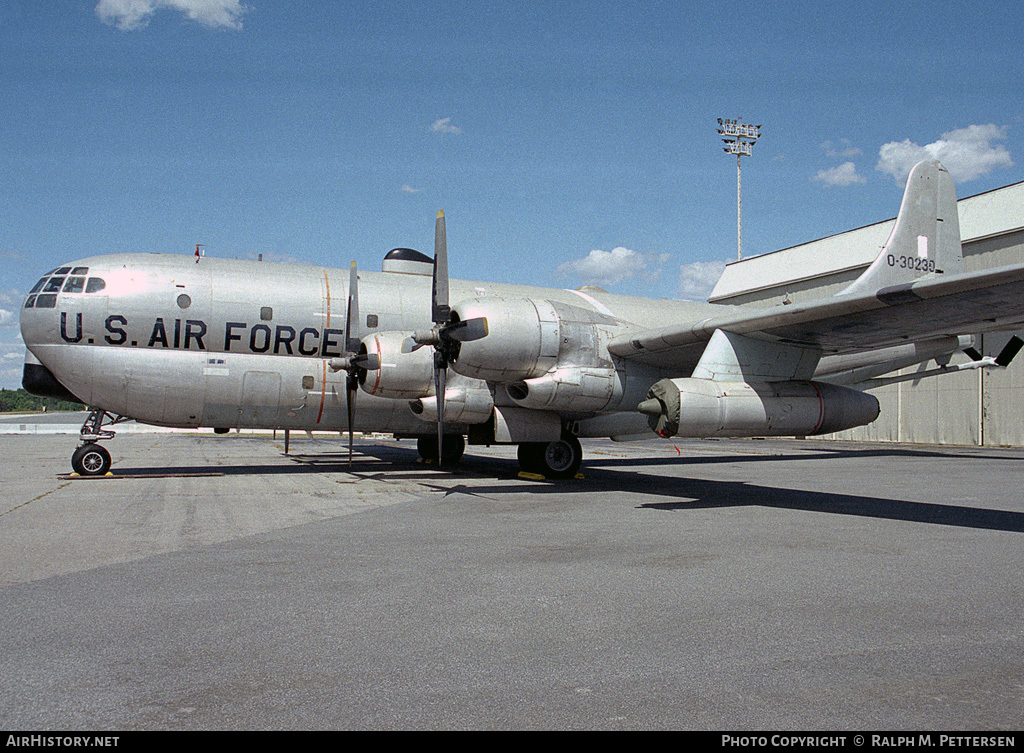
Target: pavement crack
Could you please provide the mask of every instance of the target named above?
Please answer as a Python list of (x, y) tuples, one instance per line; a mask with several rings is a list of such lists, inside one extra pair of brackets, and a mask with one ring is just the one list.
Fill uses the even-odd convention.
[(67, 486), (67, 485), (71, 483), (68, 479), (54, 488), (39, 495), (33, 498), (15, 506), (3, 512), (0, 512), (0, 517), (2, 517), (24, 507), (45, 497)]

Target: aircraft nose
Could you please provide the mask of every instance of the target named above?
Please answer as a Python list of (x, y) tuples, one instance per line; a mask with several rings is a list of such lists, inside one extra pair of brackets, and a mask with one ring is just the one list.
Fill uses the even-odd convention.
[(21, 308), (19, 319), (23, 340), (28, 348), (57, 341), (58, 329), (55, 325), (57, 319), (59, 298), (67, 298), (81, 294), (87, 294), (103, 287), (103, 279), (90, 277), (89, 267), (81, 263), (72, 263), (52, 270), (41, 277), (30, 290), (26, 296)]

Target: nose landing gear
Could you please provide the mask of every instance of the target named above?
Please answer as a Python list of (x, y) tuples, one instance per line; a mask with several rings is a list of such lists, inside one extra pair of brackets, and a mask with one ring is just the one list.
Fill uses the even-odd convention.
[(87, 417), (80, 431), (81, 444), (77, 447), (72, 456), (71, 462), (74, 472), (82, 476), (92, 477), (105, 475), (111, 467), (111, 456), (107, 449), (98, 444), (99, 440), (112, 439), (116, 432), (107, 428), (131, 419), (97, 409), (93, 409)]

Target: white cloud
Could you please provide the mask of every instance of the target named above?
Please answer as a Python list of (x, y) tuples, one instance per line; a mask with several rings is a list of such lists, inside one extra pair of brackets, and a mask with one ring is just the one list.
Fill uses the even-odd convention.
[(848, 161), (836, 167), (826, 170), (819, 171), (811, 180), (823, 183), (829, 186), (847, 186), (858, 183), (865, 183), (866, 179), (857, 173), (856, 167), (852, 161)]
[(462, 128), (451, 124), (452, 117), (446, 117), (437, 120), (431, 125), (430, 130), (435, 133), (454, 134), (462, 134)]
[(414, 188), (407, 184), (403, 184), (400, 189), (403, 193), (413, 194), (418, 193), (422, 191), (422, 189), (418, 189)]
[(242, 29), (241, 17), (247, 9), (239, 0), (100, 0), (94, 10), (103, 22), (126, 31), (144, 28), (157, 11), (167, 9), (182, 12), (188, 19), (212, 28)]
[(691, 300), (706, 300), (710, 295), (725, 269), (727, 263), (723, 261), (696, 262), (680, 266), (679, 287), (680, 296), (684, 299)]
[(13, 325), (16, 321), (16, 317), (13, 311), (0, 308), (0, 326)]
[(599, 250), (593, 250), (585, 257), (564, 263), (558, 267), (557, 273), (562, 277), (574, 276), (582, 279), (585, 284), (610, 286), (629, 278), (646, 268), (647, 262), (641, 254), (623, 247), (616, 247), (610, 252)]
[(880, 149), (877, 170), (891, 174), (899, 184), (905, 183), (911, 169), (918, 162), (925, 159), (939, 159), (956, 181), (970, 181), (1001, 167), (1009, 167), (1014, 164), (1005, 145), (994, 143), (1005, 139), (1007, 129), (993, 124), (982, 125), (973, 125), (942, 134), (941, 140), (922, 146), (908, 140), (884, 144)]
[(860, 148), (853, 146), (851, 140), (843, 138), (839, 140), (839, 144), (829, 141), (823, 142), (821, 146), (826, 155), (830, 157), (851, 157), (858, 156), (863, 152)]

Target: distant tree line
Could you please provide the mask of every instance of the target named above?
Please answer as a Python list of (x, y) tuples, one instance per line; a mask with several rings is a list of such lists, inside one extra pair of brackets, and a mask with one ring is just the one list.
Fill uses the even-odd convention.
[(80, 411), (84, 409), (80, 404), (32, 395), (23, 389), (14, 390), (0, 389), (0, 413), (12, 412), (71, 411)]

